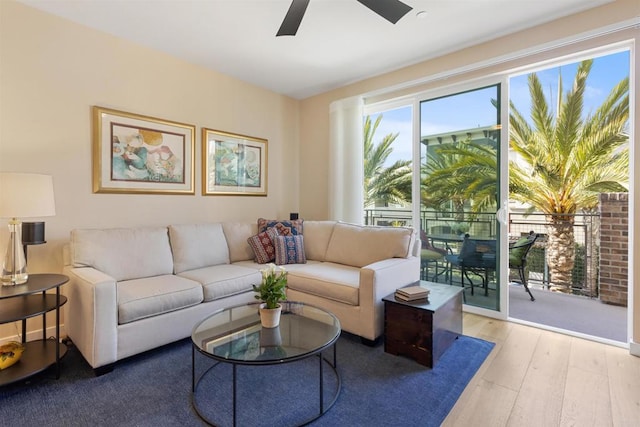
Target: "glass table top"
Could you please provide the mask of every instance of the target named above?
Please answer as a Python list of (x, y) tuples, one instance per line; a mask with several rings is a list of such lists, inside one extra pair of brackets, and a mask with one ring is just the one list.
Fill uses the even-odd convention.
[(339, 320), (332, 314), (320, 308), (297, 302), (282, 302), (283, 308), (279, 326), (275, 328), (262, 328), (258, 311), (259, 304), (250, 304), (232, 307), (217, 312), (197, 324), (192, 333), (192, 341), (199, 351), (215, 359), (242, 364), (266, 364), (297, 360), (316, 353), (333, 344), (339, 337), (341, 330)]

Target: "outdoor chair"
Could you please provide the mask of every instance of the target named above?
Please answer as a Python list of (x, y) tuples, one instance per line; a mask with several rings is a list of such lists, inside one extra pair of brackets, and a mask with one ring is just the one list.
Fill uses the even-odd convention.
[[(445, 255), (449, 252), (445, 249), (434, 246), (432, 240), (427, 236), (425, 232), (421, 230), (421, 280), (430, 280), (438, 283), (438, 277), (449, 270), (446, 265)], [(433, 276), (429, 277), (429, 269), (433, 264)]]
[(531, 248), (537, 239), (538, 235), (532, 231), (528, 235), (520, 237), (516, 242), (509, 247), (509, 269), (513, 269), (518, 271), (518, 276), (526, 291), (530, 295), (531, 301), (535, 301), (535, 300), (528, 286), (525, 270), (526, 266), (527, 256)]
[(449, 284), (453, 284), (453, 267), (460, 268), (461, 286), (465, 288), (465, 277), (470, 285), (471, 295), (474, 295), (474, 290), (475, 284), (473, 280), (469, 275), (470, 273), (481, 279), (481, 283), (486, 295), (488, 295), (488, 291), (489, 273), (496, 270), (496, 240), (488, 239), (477, 239), (471, 238), (469, 234), (465, 234), (464, 239), (459, 254), (450, 254), (445, 256), (449, 264)]

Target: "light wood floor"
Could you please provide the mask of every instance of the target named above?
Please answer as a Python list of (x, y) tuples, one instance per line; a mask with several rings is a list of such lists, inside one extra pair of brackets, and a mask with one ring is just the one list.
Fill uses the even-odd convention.
[(496, 345), (467, 387), (443, 424), (445, 426), (532, 426), (541, 427), (564, 426), (640, 426), (640, 358), (630, 355), (628, 350), (526, 326), (465, 313), (463, 320), (464, 334), (495, 342)]

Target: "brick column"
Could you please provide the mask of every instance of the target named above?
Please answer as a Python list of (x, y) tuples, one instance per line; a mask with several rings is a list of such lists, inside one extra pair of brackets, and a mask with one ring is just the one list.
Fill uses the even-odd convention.
[(602, 193), (599, 198), (600, 222), (600, 269), (599, 273), (600, 293), (600, 298), (602, 302), (616, 305), (627, 306), (628, 274), (628, 193)]

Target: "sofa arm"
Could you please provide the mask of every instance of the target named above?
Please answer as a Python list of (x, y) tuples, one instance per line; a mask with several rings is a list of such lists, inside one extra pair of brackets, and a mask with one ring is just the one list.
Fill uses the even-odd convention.
[(359, 301), (364, 329), (368, 332), (364, 338), (374, 340), (383, 333), (384, 309), (382, 298), (392, 293), (398, 288), (420, 280), (420, 258), (412, 256), (408, 258), (392, 258), (373, 263), (360, 269)]
[(90, 267), (75, 268), (68, 266), (63, 270), (69, 279), (65, 292), (68, 301), (65, 307), (65, 328), (68, 335), (90, 365), (95, 368), (114, 363), (117, 359), (117, 311), (116, 280), (110, 276), (100, 271)]

